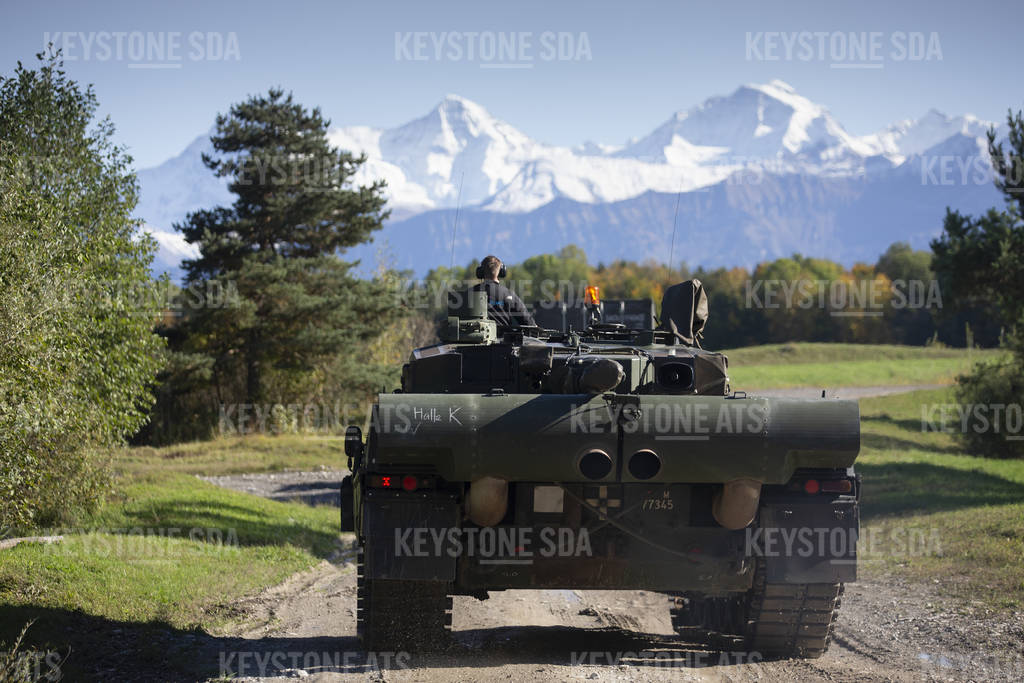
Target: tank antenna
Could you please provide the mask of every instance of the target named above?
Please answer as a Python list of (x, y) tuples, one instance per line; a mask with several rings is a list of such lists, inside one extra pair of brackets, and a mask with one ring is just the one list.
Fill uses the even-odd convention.
[(674, 255), (674, 247), (676, 232), (678, 214), (683, 186), (683, 180), (681, 180), (679, 189), (677, 193), (677, 198), (673, 220), (673, 225), (670, 250), (670, 256), (668, 266), (669, 274), (671, 274)]
[(461, 195), (464, 178), (464, 170), (461, 174), (459, 187), (457, 195), (457, 200), (456, 211), (454, 219), (453, 233), (451, 249), (450, 267), (450, 271), (453, 271), (454, 267), (454, 258), (456, 238), (459, 217), (461, 205)]

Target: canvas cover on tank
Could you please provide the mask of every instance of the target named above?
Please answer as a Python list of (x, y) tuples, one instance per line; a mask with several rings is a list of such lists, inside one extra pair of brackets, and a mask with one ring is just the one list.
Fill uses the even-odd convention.
[(690, 345), (699, 346), (699, 341), (708, 318), (708, 302), (706, 293), (700, 280), (693, 279), (668, 287), (663, 296), (659, 329), (668, 331), (674, 334), (678, 340)]

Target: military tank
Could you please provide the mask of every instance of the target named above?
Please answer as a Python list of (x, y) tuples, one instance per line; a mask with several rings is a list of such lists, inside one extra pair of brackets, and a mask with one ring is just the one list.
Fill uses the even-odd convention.
[(666, 593), (675, 628), (683, 639), (713, 638), (762, 657), (819, 657), (827, 650), (845, 582), (855, 581), (860, 482), (852, 467), (859, 450), (859, 408), (855, 401), (759, 397), (730, 389), (727, 356), (699, 348), (708, 299), (699, 281), (688, 281), (667, 289), (656, 330), (603, 322), (593, 301), (585, 329), (498, 328), (488, 317), (484, 292), (465, 292), (451, 298), (438, 344), (415, 350), (403, 368), (400, 390), (378, 395), (364, 439), (361, 427), (348, 427), (345, 445), (351, 473), (342, 484), (342, 529), (355, 532), (359, 543), (357, 630), (367, 650), (416, 651), (442, 647), (448, 640), (454, 594), (486, 599), (490, 592), (508, 589), (638, 589)]

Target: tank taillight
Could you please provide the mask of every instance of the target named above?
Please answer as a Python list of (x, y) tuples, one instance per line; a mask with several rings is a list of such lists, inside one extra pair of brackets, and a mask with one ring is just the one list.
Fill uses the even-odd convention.
[(787, 485), (788, 490), (796, 492), (801, 491), (807, 495), (816, 495), (820, 493), (839, 494), (848, 494), (853, 491), (854, 485), (852, 479), (824, 479), (812, 478), (804, 479), (798, 478)]
[(368, 474), (365, 479), (367, 487), (396, 490), (403, 490), (408, 492), (412, 492), (420, 489), (433, 488), (437, 485), (434, 477), (427, 477), (410, 474)]

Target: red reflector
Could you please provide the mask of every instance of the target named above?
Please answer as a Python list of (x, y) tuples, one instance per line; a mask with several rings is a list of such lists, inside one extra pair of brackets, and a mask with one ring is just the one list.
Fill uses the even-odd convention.
[(387, 488), (391, 487), (391, 476), (382, 476), (380, 479), (381, 484), (380, 485)]
[(814, 479), (808, 479), (804, 484), (804, 489), (807, 494), (815, 494), (819, 492), (820, 488), (819, 482)]
[(411, 475), (408, 475), (402, 478), (402, 488), (407, 491), (411, 492), (416, 490), (418, 486), (418, 481), (416, 477)]
[(826, 492), (841, 493), (849, 493), (852, 489), (852, 482), (849, 480), (837, 480), (833, 481), (826, 481), (821, 483), (821, 490)]

